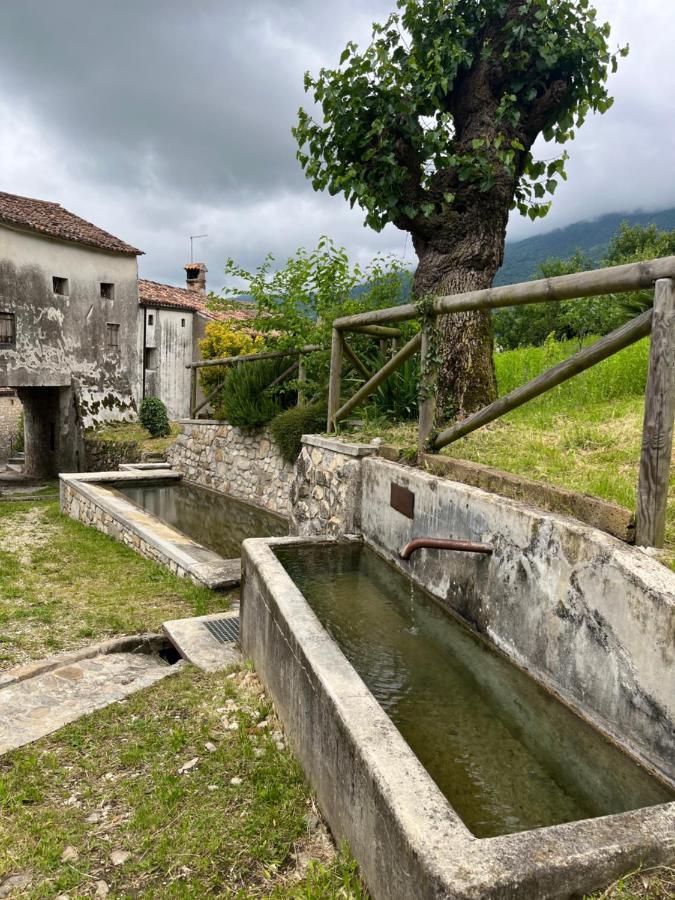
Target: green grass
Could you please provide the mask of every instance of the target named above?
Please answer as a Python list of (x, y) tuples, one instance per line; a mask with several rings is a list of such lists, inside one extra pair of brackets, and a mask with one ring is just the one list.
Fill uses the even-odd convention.
[(158, 438), (152, 438), (147, 430), (138, 423), (112, 423), (87, 432), (87, 437), (116, 442), (126, 442), (135, 441), (139, 443), (142, 451), (147, 452), (161, 453), (174, 443), (180, 432), (180, 425), (176, 423), (170, 423), (171, 431), (170, 435)]
[[(52, 898), (64, 892), (73, 897), (93, 896), (98, 881), (106, 881), (111, 896), (146, 898), (260, 897), (291, 898), (365, 897), (354, 863), (346, 853), (335, 853), (298, 765), (286, 747), (278, 721), (255, 675), (245, 670), (232, 674), (204, 675), (190, 668), (119, 704), (114, 704), (29, 747), (12, 752), (0, 760), (0, 881), (12, 874), (30, 874), (32, 881), (22, 898)], [(124, 850), (131, 854), (123, 866), (112, 865), (111, 851)], [(66, 847), (73, 847), (78, 858), (66, 863), (61, 860)], [(195, 766), (179, 775), (181, 765), (196, 758)]]
[[(443, 454), (472, 461), (615, 502), (631, 510), (635, 508), (649, 344), (645, 339), (523, 407), (445, 448)], [(549, 342), (544, 347), (520, 349), (497, 354), (495, 359), (500, 395), (507, 393), (578, 350), (578, 342)], [(379, 419), (367, 420), (350, 436), (358, 440), (369, 440), (378, 435), (386, 442), (412, 452), (416, 445), (416, 423), (391, 424)], [(671, 478), (668, 508), (667, 541), (671, 548), (675, 543), (675, 473)]]
[(117, 635), (158, 630), (163, 620), (213, 612), (229, 606), (229, 599), (173, 575), (162, 567), (141, 557), (125, 546), (92, 529), (61, 515), (55, 502), (0, 502), (0, 669)]

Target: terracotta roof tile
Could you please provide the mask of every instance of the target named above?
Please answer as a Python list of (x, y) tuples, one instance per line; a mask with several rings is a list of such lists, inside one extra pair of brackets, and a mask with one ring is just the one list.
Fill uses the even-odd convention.
[(143, 251), (130, 246), (114, 236), (63, 208), (61, 204), (0, 192), (0, 222), (48, 235), (56, 238), (126, 255), (142, 255)]
[(146, 306), (150, 306), (181, 309), (197, 312), (209, 318), (221, 320), (247, 320), (255, 316), (255, 310), (242, 304), (242, 308), (228, 311), (213, 311), (207, 307), (206, 298), (202, 295), (190, 290), (139, 278), (139, 304)]

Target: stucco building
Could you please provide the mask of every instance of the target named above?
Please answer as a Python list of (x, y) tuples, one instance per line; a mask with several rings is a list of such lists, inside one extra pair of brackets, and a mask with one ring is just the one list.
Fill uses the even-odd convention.
[(143, 279), (139, 279), (140, 329), (142, 336), (143, 355), (142, 388), (143, 396), (159, 396), (166, 405), (170, 419), (187, 418), (190, 413), (190, 373), (185, 364), (200, 357), (199, 342), (204, 337), (206, 324), (214, 320), (245, 320), (251, 317), (253, 311), (245, 308), (219, 312), (211, 310), (206, 305), (206, 266), (202, 263), (190, 263), (184, 267), (186, 274), (186, 287), (182, 288)]
[(15, 388), (25, 412), (26, 472), (43, 475), (79, 470), (83, 462), (82, 429), (107, 421), (131, 419), (136, 416), (141, 384), (141, 348), (138, 331), (138, 289), (137, 256), (142, 252), (56, 204), (0, 192), (0, 387)]
[(84, 469), (84, 430), (109, 422), (134, 420), (143, 397), (156, 396), (164, 401), (171, 419), (187, 418), (190, 412), (190, 373), (185, 364), (200, 357), (199, 344), (209, 320), (249, 319), (254, 313), (242, 303), (242, 309), (216, 313), (207, 307), (205, 264), (193, 262), (185, 266), (186, 287), (182, 288), (138, 278), (137, 258), (141, 251), (54, 203), (0, 192), (0, 387), (14, 391), (15, 415), (24, 404), (26, 472), (38, 476)]

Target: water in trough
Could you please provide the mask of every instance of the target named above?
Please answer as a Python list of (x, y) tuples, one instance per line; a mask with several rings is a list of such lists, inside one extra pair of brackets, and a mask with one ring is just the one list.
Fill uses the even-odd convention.
[(274, 551), (319, 618), (469, 829), (478, 837), (490, 837), (669, 802), (674, 794), (573, 712), (376, 555), (360, 545), (322, 545), (278, 548)]

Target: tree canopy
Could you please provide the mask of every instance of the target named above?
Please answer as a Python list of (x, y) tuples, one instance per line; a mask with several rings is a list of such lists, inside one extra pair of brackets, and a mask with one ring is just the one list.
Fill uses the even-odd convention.
[(321, 122), (302, 108), (294, 132), (299, 145), (298, 158), (315, 189), (343, 194), (353, 207), (357, 203), (365, 212), (366, 224), (379, 231), (389, 222), (414, 233), (437, 229), (448, 217), (461, 212), (476, 192), (485, 193), (506, 182), (512, 205), (533, 218), (545, 215), (550, 205), (546, 199), (565, 175), (565, 152), (548, 161), (535, 159), (530, 148), (539, 134), (561, 146), (571, 140), (589, 112), (604, 112), (613, 104), (606, 87), (607, 78), (627, 49), (609, 50), (610, 25), (599, 23), (589, 0), (397, 0), (398, 10), (383, 24), (374, 24), (372, 42), (363, 52), (350, 42), (341, 55), (339, 67), (305, 75), (305, 87), (322, 110)]

